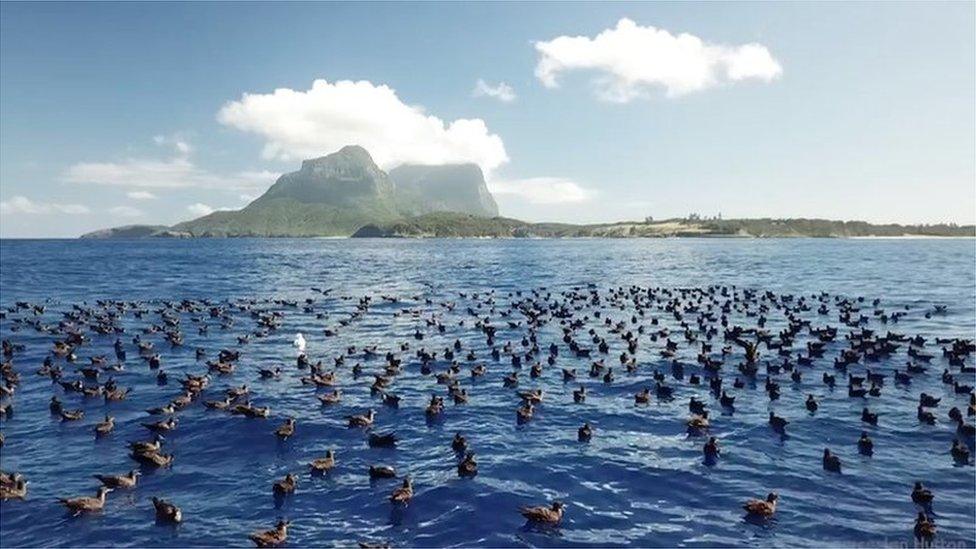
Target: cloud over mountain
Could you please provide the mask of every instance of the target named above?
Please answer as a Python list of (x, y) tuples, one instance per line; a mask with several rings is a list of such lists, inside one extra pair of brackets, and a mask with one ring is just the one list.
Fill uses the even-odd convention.
[(403, 102), (392, 88), (363, 81), (342, 80), (333, 83), (320, 79), (314, 81), (311, 88), (305, 91), (280, 88), (266, 94), (246, 92), (239, 100), (227, 102), (217, 114), (219, 122), (230, 127), (262, 136), (266, 141), (263, 153), (265, 157), (290, 161), (321, 156), (353, 143), (366, 148), (380, 166), (387, 169), (403, 163), (436, 164), (473, 162), (488, 173), (509, 160), (502, 140), (498, 135), (490, 133), (485, 122), (478, 118), (460, 118), (449, 122), (428, 113), (421, 107)]

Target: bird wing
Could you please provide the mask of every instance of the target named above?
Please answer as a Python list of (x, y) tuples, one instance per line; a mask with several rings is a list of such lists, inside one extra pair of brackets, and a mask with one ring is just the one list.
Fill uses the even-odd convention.
[(547, 509), (540, 507), (523, 507), (520, 511), (523, 516), (529, 519), (536, 520), (544, 519)]
[(766, 514), (768, 511), (768, 507), (767, 502), (760, 500), (753, 499), (748, 501), (743, 505), (743, 509), (751, 513), (758, 514)]

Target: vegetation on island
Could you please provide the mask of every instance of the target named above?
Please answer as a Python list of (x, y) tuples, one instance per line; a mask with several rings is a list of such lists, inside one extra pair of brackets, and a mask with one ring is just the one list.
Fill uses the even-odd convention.
[(382, 224), (368, 224), (354, 233), (353, 237), (407, 237), (414, 238), (435, 237), (446, 238), (469, 237), (529, 237), (548, 238), (571, 237), (606, 237), (610, 238), (655, 237), (890, 237), (916, 236), (976, 236), (976, 227), (947, 224), (935, 225), (876, 225), (858, 221), (837, 221), (818, 219), (719, 219), (705, 220), (690, 218), (579, 225), (555, 223), (531, 223), (503, 217), (487, 218), (448, 212), (440, 212)]
[(938, 225), (877, 225), (856, 221), (847, 222), (818, 219), (739, 219), (705, 218), (694, 213), (685, 218), (596, 224), (532, 223), (499, 216), (497, 204), (489, 191), (480, 168), (472, 163), (434, 166), (404, 165), (387, 172), (379, 168), (364, 148), (349, 145), (330, 155), (304, 161), (299, 170), (282, 175), (265, 193), (238, 211), (220, 211), (172, 226), (132, 225), (88, 233), (81, 238), (203, 237), (317, 237), (340, 236), (369, 237), (491, 237), (498, 238), (521, 237), (760, 237), (975, 236), (974, 226)]

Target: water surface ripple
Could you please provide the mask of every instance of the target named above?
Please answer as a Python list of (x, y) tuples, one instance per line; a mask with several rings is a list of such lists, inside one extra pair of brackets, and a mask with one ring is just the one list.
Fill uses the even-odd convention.
[[(2, 336), (28, 346), (14, 361), (22, 376), (13, 417), (3, 421), (2, 470), (22, 472), (31, 482), (28, 500), (0, 505), (0, 546), (141, 546), (244, 545), (249, 532), (270, 527), (279, 516), (293, 520), (289, 545), (350, 545), (362, 540), (385, 540), (397, 546), (798, 546), (910, 543), (915, 509), (909, 497), (913, 480), (924, 480), (935, 492), (939, 541), (976, 545), (976, 479), (972, 466), (954, 466), (948, 451), (954, 432), (945, 415), (951, 404), (965, 409), (965, 398), (940, 383), (941, 357), (908, 388), (889, 383), (870, 405), (883, 419), (870, 431), (877, 447), (873, 459), (858, 456), (855, 443), (862, 428), (858, 404), (840, 387), (832, 393), (818, 379), (843, 343), (838, 340), (797, 387), (782, 375), (782, 398), (771, 405), (760, 386), (739, 390), (735, 414), (725, 415), (703, 388), (674, 380), (676, 400), (635, 410), (630, 396), (648, 383), (651, 370), (671, 371), (657, 344), (641, 339), (639, 372), (606, 385), (585, 375), (590, 361), (563, 354), (540, 380), (525, 380), (520, 388), (541, 387), (548, 393), (535, 421), (516, 427), (514, 392), (501, 386), (509, 364), (491, 362), (481, 336), (457, 323), (465, 312), (444, 313), (446, 332), (411, 341), (420, 320), (393, 314), (404, 305), (425, 307), (423, 301), (375, 305), (364, 319), (328, 339), (321, 330), (353, 310), (356, 301), (337, 298), (367, 294), (429, 297), (435, 303), (493, 289), (501, 301), (511, 291), (545, 287), (555, 293), (576, 286), (692, 287), (718, 284), (806, 295), (822, 292), (881, 299), (888, 310), (910, 308), (899, 324), (873, 327), (913, 335), (973, 338), (976, 330), (976, 251), (973, 240), (423, 240), (236, 239), (232, 240), (72, 241), (0, 241), (0, 306), (49, 300), (46, 322), (73, 304), (104, 298), (132, 300), (316, 298), (325, 319), (286, 308), (282, 329), (248, 343), (235, 375), (215, 380), (205, 399), (231, 385), (250, 384), (256, 403), (272, 406), (271, 420), (248, 420), (190, 406), (165, 445), (177, 458), (173, 467), (145, 474), (136, 490), (112, 492), (104, 514), (68, 518), (55, 498), (93, 493), (92, 473), (119, 473), (133, 468), (123, 442), (145, 438), (143, 409), (164, 404), (179, 391), (174, 382), (162, 389), (131, 347), (126, 370), (115, 377), (134, 391), (127, 401), (108, 405), (119, 426), (109, 437), (93, 442), (90, 425), (106, 411), (102, 400), (62, 395), (69, 408), (84, 407), (86, 420), (61, 424), (50, 416), (46, 402), (62, 390), (34, 373), (51, 347), (51, 338), (26, 329), (12, 334), (10, 318), (0, 321)], [(412, 360), (394, 385), (403, 402), (399, 410), (384, 407), (369, 392), (370, 375), (353, 380), (347, 368), (339, 373), (345, 398), (341, 407), (323, 409), (299, 383), (291, 341), (297, 331), (307, 335), (309, 356), (330, 362), (350, 345), (390, 348), (403, 340), (441, 350), (459, 337), (490, 369), (483, 379), (461, 378), (473, 396), (469, 406), (449, 405), (442, 421), (425, 422), (423, 407), (435, 385)], [(193, 356), (198, 345), (213, 354), (256, 325), (244, 314), (233, 328), (200, 335), (184, 317), (185, 346), (170, 349), (154, 336), (172, 378), (206, 369)], [(702, 437), (689, 437), (684, 424), (692, 394), (707, 400), (724, 454), (715, 467), (701, 464)], [(369, 449), (361, 431), (345, 427), (343, 415), (376, 407), (378, 430), (395, 430), (404, 442), (395, 450)], [(413, 477), (417, 493), (409, 507), (393, 509), (386, 499), (397, 481), (370, 482), (365, 471), (373, 463), (386, 463)], [(527, 526), (516, 509), (555, 498), (567, 502), (566, 520), (555, 530)], [(773, 489), (781, 493), (781, 507), (774, 521), (758, 526), (742, 521), (741, 501)], [(478, 456), (479, 474), (473, 479), (457, 479), (450, 439), (456, 431), (465, 432)], [(154, 525), (149, 498), (157, 494), (182, 506), (186, 523), (174, 529)], [(914, 405), (921, 391), (944, 397), (934, 428), (917, 423)], [(575, 405), (558, 367), (577, 368), (592, 394), (585, 406)], [(298, 492), (278, 508), (271, 494), (271, 482), (289, 472), (300, 472)], [(339, 467), (330, 476), (313, 479), (305, 473), (308, 460), (335, 448)], [(270, 433), (287, 415), (299, 418), (297, 436), (281, 444)], [(819, 457), (828, 445), (845, 461), (843, 475), (824, 473)], [(791, 420), (786, 441), (771, 433), (765, 421), (770, 408)], [(112, 337), (102, 336), (80, 349), (80, 357), (112, 353)], [(281, 381), (258, 381), (256, 368), (284, 364)], [(591, 444), (576, 443), (576, 428), (588, 420), (597, 431)], [(126, 341), (158, 316), (125, 320)], [(520, 340), (522, 332), (499, 321), (498, 343)], [(696, 372), (695, 351), (683, 345), (679, 355), (688, 375)], [(542, 349), (562, 336), (553, 322), (539, 334)], [(815, 417), (805, 414), (802, 400), (812, 392), (822, 404)], [(902, 354), (876, 366), (887, 373), (905, 364)], [(623, 349), (619, 338), (610, 338), (609, 365)], [(328, 300), (310, 293), (311, 286), (334, 289)], [(945, 315), (923, 316), (938, 303), (949, 306)], [(369, 373), (381, 367), (383, 359), (361, 360)], [(767, 327), (773, 334), (785, 326), (779, 315)], [(629, 319), (629, 313), (609, 312), (617, 320)]]

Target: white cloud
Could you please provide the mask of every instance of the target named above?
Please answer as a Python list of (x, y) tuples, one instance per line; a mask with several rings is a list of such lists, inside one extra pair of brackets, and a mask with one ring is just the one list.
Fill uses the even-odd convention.
[(218, 211), (230, 211), (235, 208), (221, 207), (213, 207), (204, 203), (197, 202), (189, 205), (185, 208), (194, 216), (199, 217), (205, 216)]
[(243, 171), (238, 173), (235, 177), (246, 183), (243, 188), (255, 188), (262, 189), (268, 186), (279, 178), (281, 173), (274, 172), (266, 170), (260, 171)]
[(239, 195), (241, 202), (242, 202), (246, 204), (251, 202), (257, 198), (258, 198), (258, 195), (252, 194), (243, 193)]
[(426, 113), (422, 107), (405, 104), (390, 87), (365, 81), (338, 81), (333, 83), (320, 79), (313, 82), (311, 89), (304, 91), (280, 88), (269, 94), (244, 94), (240, 100), (227, 102), (216, 116), (221, 124), (265, 137), (264, 157), (291, 161), (321, 156), (335, 151), (347, 145), (359, 145), (365, 147), (381, 167), (388, 168), (407, 162), (429, 164), (460, 162), (476, 162), (487, 173), (509, 160), (501, 138), (490, 132), (482, 119), (459, 119), (449, 122)]
[(157, 198), (156, 194), (146, 191), (131, 191), (126, 193), (127, 197), (134, 200), (153, 200)]
[(503, 181), (488, 181), (488, 187), (492, 193), (498, 195), (512, 195), (533, 204), (555, 204), (578, 203), (587, 201), (595, 195), (595, 191), (588, 189), (569, 179), (557, 177), (535, 177), (522, 179)]
[(42, 214), (57, 213), (74, 215), (90, 213), (90, 209), (86, 206), (78, 204), (65, 204), (36, 202), (31, 200), (24, 196), (18, 195), (11, 198), (5, 201), (0, 201), (0, 213), (11, 215), (16, 214)]
[(71, 165), (62, 178), (67, 182), (125, 186), (140, 188), (175, 188), (193, 186), (193, 181), (206, 176), (185, 158), (176, 158), (168, 160), (130, 159), (119, 162), (85, 162)]
[(121, 206), (116, 206), (109, 209), (110, 214), (117, 217), (129, 218), (142, 217), (145, 213), (141, 210), (132, 206), (119, 205)]
[(185, 156), (190, 154), (192, 152), (192, 148), (190, 144), (178, 134), (174, 134), (169, 136), (161, 135), (157, 135), (152, 138), (157, 145), (164, 146), (172, 146), (178, 154)]
[(208, 215), (216, 211), (213, 207), (203, 203), (195, 203), (187, 206), (187, 210), (192, 214), (199, 217)]
[(500, 82), (494, 86), (479, 78), (472, 93), (473, 96), (478, 97), (485, 96), (497, 99), (503, 102), (511, 102), (515, 100), (517, 96), (513, 88), (505, 82)]
[(640, 26), (628, 18), (619, 19), (616, 28), (604, 30), (593, 38), (582, 36), (560, 36), (549, 41), (536, 42), (535, 47), (540, 55), (534, 74), (547, 88), (559, 87), (558, 78), (564, 71), (589, 70), (601, 73), (594, 81), (600, 99), (616, 102), (627, 102), (635, 98), (648, 95), (654, 88), (664, 88), (667, 96), (674, 97), (710, 88), (724, 83), (752, 79), (768, 82), (780, 76), (783, 68), (764, 45), (753, 43), (737, 46), (709, 43), (696, 36), (685, 33), (674, 35), (666, 30), (648, 26)]
[(253, 190), (267, 188), (278, 175), (267, 171), (261, 172), (248, 171), (226, 175), (213, 173), (198, 167), (189, 159), (182, 156), (170, 159), (128, 159), (117, 162), (84, 162), (73, 165), (61, 176), (64, 181), (75, 183), (120, 186), (134, 188), (193, 188)]

